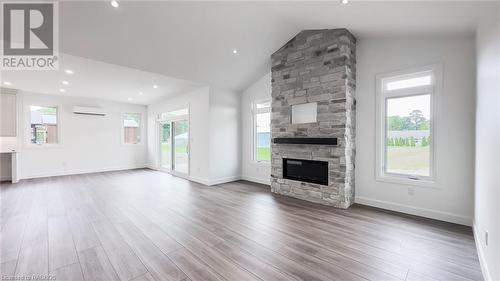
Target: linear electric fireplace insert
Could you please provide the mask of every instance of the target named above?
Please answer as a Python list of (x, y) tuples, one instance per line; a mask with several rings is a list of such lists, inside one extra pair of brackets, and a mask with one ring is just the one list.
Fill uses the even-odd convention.
[(293, 159), (283, 158), (283, 178), (288, 179), (301, 181), (319, 184), (324, 185), (328, 185), (328, 162), (324, 161), (305, 160), (297, 159)]

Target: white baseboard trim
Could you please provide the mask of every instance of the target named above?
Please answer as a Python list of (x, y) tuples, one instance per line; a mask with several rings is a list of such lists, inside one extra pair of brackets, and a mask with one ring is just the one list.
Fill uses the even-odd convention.
[[(187, 180), (199, 183), (208, 186), (210, 186), (224, 183), (236, 181), (241, 179), (241, 176), (234, 176), (212, 180), (201, 178), (190, 176), (186, 178)], [(149, 165), (146, 167), (152, 170), (161, 171), (163, 171), (155, 167), (151, 165)]]
[(355, 196), (355, 203), (361, 204), (399, 212), (418, 216), (449, 222), (468, 226), (472, 226), (472, 217), (465, 216), (436, 210), (412, 206), (391, 202), (363, 197)]
[(28, 175), (23, 175), (19, 178), (21, 179), (31, 179), (48, 177), (61, 176), (74, 175), (83, 174), (96, 173), (107, 172), (127, 170), (146, 168), (148, 168), (146, 164), (142, 165), (137, 165), (129, 166), (115, 167), (95, 169), (83, 170), (75, 170), (61, 171), (49, 173), (44, 173)]
[(2, 176), (4, 177), (0, 177), (0, 181), (11, 181), (12, 179), (12, 177), (10, 176)]
[(485, 259), (484, 252), (479, 234), (479, 231), (475, 222), (473, 224), (473, 233), (476, 246), (478, 254), (478, 256), (481, 268), (483, 275), (485, 281), (490, 281), (494, 280), (492, 279)]
[(189, 177), (189, 180), (208, 186), (212, 186), (214, 185), (226, 183), (236, 181), (241, 179), (241, 177), (239, 176), (235, 176), (223, 178), (212, 180), (205, 179), (193, 177)]
[(270, 178), (266, 179), (252, 177), (250, 176), (244, 175), (240, 177), (242, 178), (241, 179), (253, 182), (259, 183), (261, 184), (270, 186)]
[(207, 179), (198, 178), (190, 176), (189, 179), (191, 181), (195, 182), (208, 186), (210, 185), (210, 181)]
[(226, 183), (240, 180), (241, 178), (241, 176), (231, 176), (229, 177), (221, 178), (213, 180), (210, 180), (208, 185), (214, 185)]

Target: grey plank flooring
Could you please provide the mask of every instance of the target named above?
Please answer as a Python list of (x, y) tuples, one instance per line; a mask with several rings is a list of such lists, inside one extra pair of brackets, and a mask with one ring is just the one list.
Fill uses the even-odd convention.
[(187, 274), (191, 280), (202, 281), (220, 280), (224, 280), (222, 277), (213, 271), (199, 260), (191, 253), (186, 249), (183, 248), (175, 251), (169, 254), (169, 256), (179, 268)]
[(69, 227), (66, 216), (59, 216), (57, 217), (50, 217), (48, 220), (48, 234), (49, 242), (48, 240), (49, 250), (49, 270), (53, 271), (62, 267), (78, 262), (78, 260), (74, 242), (72, 237), (70, 233)]
[(79, 263), (76, 263), (65, 266), (59, 268), (54, 271), (50, 272), (51, 276), (58, 278), (55, 280), (60, 281), (84, 281), (82, 271)]
[(152, 276), (150, 273), (147, 273), (134, 279), (131, 281), (156, 281)]
[(24, 180), (15, 185), (0, 183), (1, 200), (0, 245), (1, 268), (4, 275), (52, 274), (59, 280), (111, 281), (261, 280), (358, 280), (446, 280), (483, 280), (471, 228), (357, 205), (347, 210), (341, 210), (271, 194), (266, 186), (242, 181), (208, 187), (156, 171), (143, 169), (125, 171)]
[(129, 244), (127, 244), (109, 220), (101, 220), (93, 224), (95, 230), (110, 261), (121, 280), (129, 280), (144, 274), (148, 271), (146, 269), (136, 254), (132, 249)]
[(84, 250), (78, 253), (80, 263), (82, 270), (83, 275), (85, 280), (108, 281), (114, 281), (119, 280), (117, 275), (103, 249), (99, 246)]
[(15, 272), (15, 268), (17, 263), (17, 260), (11, 260), (13, 261), (2, 263), (0, 265), (0, 275), (5, 276), (13, 276)]

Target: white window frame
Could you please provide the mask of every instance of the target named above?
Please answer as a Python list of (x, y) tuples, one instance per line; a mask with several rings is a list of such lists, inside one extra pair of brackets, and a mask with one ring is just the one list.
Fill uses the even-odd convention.
[[(26, 122), (26, 134), (25, 138), (26, 142), (26, 148), (56, 148), (60, 146), (62, 142), (61, 127), (61, 116), (60, 111), (62, 106), (58, 104), (50, 104), (38, 103), (34, 102), (36, 103), (31, 103), (27, 105), (25, 110)], [(57, 132), (57, 143), (51, 143), (37, 144), (31, 142), (31, 106), (45, 107), (49, 107), (56, 108)]]
[(260, 100), (254, 100), (252, 103), (252, 151), (251, 149), (252, 157), (252, 161), (255, 163), (263, 165), (267, 165), (267, 166), (271, 164), (271, 160), (257, 160), (256, 157), (256, 148), (257, 140), (256, 142), (257, 134), (256, 126), (257, 124), (257, 117), (256, 119), (257, 114), (264, 113), (271, 113), (271, 107), (258, 109), (256, 105), (261, 103), (265, 103), (269, 102), (270, 105), (272, 101), (271, 99), (262, 99)]
[[(436, 139), (437, 115), (436, 108), (439, 108), (442, 85), (442, 65), (432, 65), (377, 75), (376, 80), (376, 148), (376, 180), (386, 182), (426, 187), (436, 188), (437, 175), (436, 162)], [(385, 169), (386, 159), (386, 107), (388, 98), (407, 97), (430, 94), (430, 140), (429, 144), (430, 148), (430, 167), (429, 176), (409, 175), (403, 174), (387, 173)], [(410, 78), (422, 76), (423, 73), (428, 73), (432, 76), (431, 85), (420, 86), (408, 88), (392, 90), (385, 90), (385, 85), (389, 82), (403, 78)]]
[[(126, 112), (122, 112), (121, 115), (121, 119), (120, 117), (121, 125), (120, 123), (121, 128), (120, 133), (121, 131), (121, 144), (127, 146), (140, 146), (144, 145), (144, 141), (143, 122), (144, 124), (143, 119), (144, 117), (142, 112), (136, 112), (128, 111)], [(139, 114), (140, 116), (140, 122), (139, 126), (140, 130), (140, 142), (138, 143), (125, 143), (125, 139), (124, 132), (125, 132), (124, 128), (124, 119), (125, 121), (124, 115), (126, 114)]]

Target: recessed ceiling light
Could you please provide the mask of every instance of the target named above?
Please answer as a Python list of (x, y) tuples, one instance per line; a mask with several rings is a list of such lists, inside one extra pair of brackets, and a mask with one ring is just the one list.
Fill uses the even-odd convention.
[(60, 92), (65, 92), (67, 90), (60, 88), (62, 89), (59, 89)]
[(119, 6), (119, 5), (118, 1), (114, 0), (110, 2), (112, 3), (111, 4), (114, 8), (118, 8)]
[(68, 69), (64, 71), (68, 74), (73, 74), (74, 72), (72, 70)]
[(70, 83), (67, 81), (62, 81), (62, 84), (67, 85)]
[(133, 99), (130, 97), (128, 97), (127, 100), (130, 101)]
[(153, 88), (156, 89), (159, 87), (157, 85), (153, 85)]
[(6, 85), (12, 85), (12, 83), (7, 81), (4, 81), (3, 84)]
[(341, 3), (344, 4), (348, 4), (349, 2), (349, 0), (342, 0)]
[(139, 96), (140, 94), (142, 97), (143, 93), (144, 92), (139, 92)]
[(232, 50), (233, 54), (237, 54), (238, 52), (238, 50), (234, 49), (233, 48), (233, 52)]

